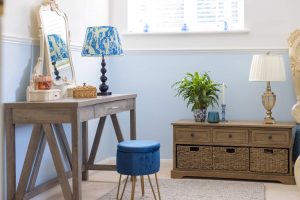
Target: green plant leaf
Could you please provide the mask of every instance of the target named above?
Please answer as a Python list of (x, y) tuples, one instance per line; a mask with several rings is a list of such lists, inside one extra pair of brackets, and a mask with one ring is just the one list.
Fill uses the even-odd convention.
[(197, 72), (192, 73), (186, 73), (185, 77), (182, 80), (175, 82), (172, 86), (177, 92), (176, 96), (181, 96), (187, 104), (187, 107), (192, 106), (192, 110), (197, 109), (204, 109), (208, 107), (208, 106), (212, 106), (213, 107), (216, 103), (218, 106), (218, 92), (220, 92), (219, 86), (222, 84), (215, 83), (212, 79), (211, 81), (211, 79), (207, 71), (202, 75), (201, 75)]

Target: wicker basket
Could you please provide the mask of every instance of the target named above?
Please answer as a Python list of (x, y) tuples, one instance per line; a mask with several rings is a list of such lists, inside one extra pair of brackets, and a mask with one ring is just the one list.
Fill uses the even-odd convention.
[(181, 145), (177, 145), (177, 168), (184, 169), (205, 169), (207, 170), (212, 169), (212, 147), (208, 146), (193, 146)]
[(250, 159), (251, 161), (250, 166), (250, 170), (252, 171), (259, 172), (280, 173), (287, 173), (289, 172), (288, 167), (288, 149), (284, 149), (264, 148), (251, 148), (250, 151)]
[(84, 86), (78, 86), (73, 89), (73, 98), (97, 98), (97, 91), (96, 87), (90, 86), (86, 86), (85, 82), (83, 85)]
[(213, 147), (213, 168), (216, 170), (222, 170), (241, 171), (249, 171), (249, 148), (237, 147)]

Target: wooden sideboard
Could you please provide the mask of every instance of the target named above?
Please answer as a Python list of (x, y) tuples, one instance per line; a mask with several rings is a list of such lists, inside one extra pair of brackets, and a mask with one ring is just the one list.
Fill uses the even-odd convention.
[(275, 124), (265, 124), (261, 121), (234, 121), (215, 123), (200, 123), (193, 120), (180, 120), (173, 123), (173, 169), (171, 172), (171, 178), (194, 177), (201, 177), (224, 178), (240, 179), (263, 180), (278, 181), (287, 184), (295, 184), (293, 173), (292, 151), (293, 143), (293, 133), (295, 130), (295, 123), (289, 122), (279, 122)]

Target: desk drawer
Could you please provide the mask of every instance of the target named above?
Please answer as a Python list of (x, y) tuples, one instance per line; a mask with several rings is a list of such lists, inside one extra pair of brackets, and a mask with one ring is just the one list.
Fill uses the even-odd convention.
[(95, 118), (104, 116), (118, 113), (124, 111), (130, 110), (134, 108), (134, 99), (128, 99), (124, 100), (120, 100), (111, 102), (104, 103), (97, 105), (95, 105)]
[(229, 144), (248, 144), (249, 141), (248, 136), (248, 129), (214, 129), (213, 132), (213, 142), (218, 144), (222, 143), (226, 145)]
[(286, 146), (288, 147), (290, 143), (289, 135), (289, 131), (287, 130), (252, 130), (252, 143), (258, 145), (276, 146), (279, 145)]
[(193, 143), (202, 143), (211, 142), (211, 129), (202, 129), (184, 128), (177, 128), (175, 134), (175, 140), (176, 142)]

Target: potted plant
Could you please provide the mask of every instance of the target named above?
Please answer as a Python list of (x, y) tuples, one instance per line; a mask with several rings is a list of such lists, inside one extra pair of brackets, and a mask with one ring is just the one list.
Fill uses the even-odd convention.
[(218, 106), (218, 92), (221, 91), (217, 88), (221, 85), (217, 83), (210, 79), (209, 75), (206, 71), (202, 76), (197, 72), (193, 73), (187, 73), (185, 77), (181, 80), (174, 83), (172, 87), (175, 87), (177, 94), (176, 96), (180, 96), (187, 102), (187, 106), (192, 106), (192, 110), (194, 114), (195, 121), (200, 122), (204, 122), (206, 118), (206, 112), (208, 107), (217, 104)]

